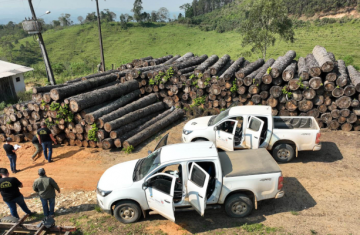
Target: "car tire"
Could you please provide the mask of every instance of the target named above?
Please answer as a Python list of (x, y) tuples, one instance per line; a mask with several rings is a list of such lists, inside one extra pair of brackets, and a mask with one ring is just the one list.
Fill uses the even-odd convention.
[(11, 216), (7, 216), (9, 217), (5, 217), (1, 219), (0, 218), (0, 222), (5, 223), (18, 223), (19, 219), (16, 218)]
[(288, 144), (277, 144), (273, 149), (272, 154), (274, 159), (278, 162), (284, 163), (289, 162), (294, 158), (295, 152), (295, 151), (292, 145)]
[(122, 201), (118, 203), (117, 203), (114, 210), (114, 215), (116, 219), (122, 223), (126, 224), (133, 223), (139, 220), (141, 216), (141, 209), (138, 205), (137, 203), (130, 201)]
[(228, 216), (236, 218), (240, 218), (245, 217), (249, 215), (253, 209), (253, 203), (251, 199), (247, 196), (243, 194), (234, 194), (227, 198), (225, 204), (225, 210)]

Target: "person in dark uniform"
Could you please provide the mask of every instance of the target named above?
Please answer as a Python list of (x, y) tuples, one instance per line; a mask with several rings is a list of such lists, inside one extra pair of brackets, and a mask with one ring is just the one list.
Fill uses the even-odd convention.
[(8, 206), (10, 210), (10, 212), (12, 216), (19, 219), (19, 216), (17, 212), (17, 205), (19, 205), (24, 212), (29, 215), (33, 215), (37, 212), (31, 212), (28, 208), (24, 200), (24, 198), (19, 189), (23, 187), (23, 185), (17, 178), (13, 177), (9, 177), (9, 173), (7, 169), (3, 168), (0, 168), (0, 192), (2, 196), (3, 200)]
[[(52, 141), (56, 144), (57, 144), (56, 140), (53, 136), (51, 132), (47, 127), (47, 125), (43, 122), (41, 123), (41, 127), (37, 132), (37, 137), (39, 141), (39, 142), (42, 146), (45, 159), (50, 163), (50, 162), (54, 162), (51, 160), (52, 154)], [(49, 149), (49, 154), (48, 152)]]
[(36, 149), (36, 150), (32, 157), (32, 161), (33, 159), (34, 161), (37, 154), (39, 159), (40, 158), (42, 150), (42, 147), (40, 143), (39, 142), (37, 135), (35, 135), (32, 140), (32, 143)]
[(6, 139), (6, 143), (3, 145), (4, 151), (5, 149), (6, 154), (10, 161), (10, 166), (12, 173), (17, 173), (19, 170), (16, 169), (16, 164), (17, 156), (15, 152), (18, 151), (14, 149), (14, 146), (10, 144), (12, 141), (12, 139), (10, 137)]

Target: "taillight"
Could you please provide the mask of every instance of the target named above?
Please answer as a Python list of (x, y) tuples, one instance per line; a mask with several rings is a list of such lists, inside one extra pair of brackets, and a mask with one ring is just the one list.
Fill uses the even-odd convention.
[(278, 180), (278, 190), (281, 190), (283, 187), (283, 176), (280, 176)]
[(317, 144), (321, 143), (320, 142), (321, 133), (317, 133), (316, 139), (315, 143)]

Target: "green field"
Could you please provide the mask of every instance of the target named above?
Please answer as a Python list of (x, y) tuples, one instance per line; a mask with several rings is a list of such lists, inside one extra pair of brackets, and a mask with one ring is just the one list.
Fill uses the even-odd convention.
[[(195, 27), (188, 27), (177, 24), (152, 24), (145, 28), (135, 24), (126, 30), (122, 30), (119, 23), (114, 22), (103, 24), (103, 36), (104, 50), (107, 69), (111, 69), (111, 64), (119, 65), (131, 61), (136, 58), (148, 56), (159, 57), (169, 54), (183, 54), (190, 51), (198, 55), (204, 54), (221, 56), (228, 53), (234, 60), (250, 50), (250, 46), (243, 48), (241, 44), (241, 33), (237, 32), (216, 33), (215, 31), (202, 31)], [(353, 64), (360, 67), (360, 21), (355, 21), (346, 23), (334, 23), (319, 27), (313, 25), (295, 29), (296, 35), (296, 41), (292, 44), (278, 40), (274, 46), (269, 49), (268, 58), (276, 58), (291, 49), (296, 51), (298, 56), (305, 56), (310, 53), (315, 45), (322, 45), (329, 51), (333, 52), (338, 60), (347, 56)], [(46, 31), (43, 36), (46, 44), (51, 62), (68, 64), (75, 68), (77, 64), (85, 64), (96, 69), (96, 65), (100, 62), (100, 57), (97, 24), (83, 24), (61, 29), (54, 29)], [(18, 41), (13, 50), (18, 50), (21, 44), (25, 45), (26, 41), (33, 42), (33, 38), (29, 37)], [(67, 79), (92, 72), (88, 70), (81, 71), (81, 66), (73, 76), (65, 75)], [(248, 60), (253, 61), (262, 55), (254, 52), (251, 57), (247, 57)], [(43, 65), (39, 52), (39, 66)], [(33, 81), (31, 73), (28, 77), (28, 81)], [(58, 82), (65, 81), (63, 77)]]

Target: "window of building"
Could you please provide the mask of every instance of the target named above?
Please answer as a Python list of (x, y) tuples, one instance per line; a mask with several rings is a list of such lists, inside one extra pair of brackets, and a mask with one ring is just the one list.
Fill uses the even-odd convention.
[(20, 82), (21, 81), (20, 77), (16, 77), (16, 82)]

